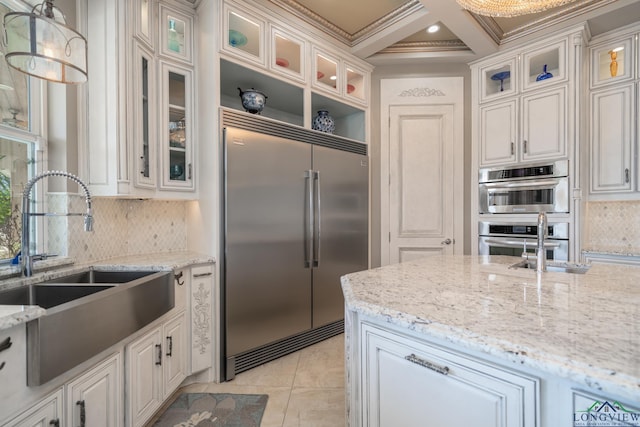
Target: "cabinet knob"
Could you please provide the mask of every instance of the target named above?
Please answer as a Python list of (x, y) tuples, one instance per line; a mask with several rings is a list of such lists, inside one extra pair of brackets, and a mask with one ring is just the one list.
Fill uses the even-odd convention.
[(514, 142), (511, 142), (510, 153), (512, 155), (516, 154), (515, 153), (514, 149), (515, 149), (514, 145), (515, 146)]
[(630, 173), (629, 168), (625, 168), (625, 183), (629, 183), (630, 181)]
[(59, 419), (54, 419), (56, 420), (51, 420), (49, 423), (49, 425), (56, 427), (59, 427), (60, 426), (60, 422)]
[(523, 152), (526, 153), (528, 152), (527, 146), (528, 144), (527, 145), (527, 140), (524, 140), (523, 143)]
[(168, 336), (166, 337), (167, 343), (167, 351), (166, 356), (168, 357), (172, 357), (172, 351), (173, 343), (172, 336)]
[(0, 343), (0, 352), (1, 352), (8, 349), (12, 346), (11, 337), (8, 337), (1, 342)]
[(84, 400), (80, 400), (76, 402), (76, 405), (80, 407), (80, 427), (85, 427), (86, 423), (86, 417), (85, 402)]
[(452, 239), (448, 238), (445, 239), (445, 240), (441, 242), (441, 245), (450, 245), (452, 243)]
[(162, 351), (161, 344), (156, 344), (155, 346), (157, 351), (157, 355), (158, 357), (156, 362), (154, 363), (157, 365), (162, 365)]
[(192, 165), (190, 162), (188, 165), (188, 179), (191, 180), (192, 178)]

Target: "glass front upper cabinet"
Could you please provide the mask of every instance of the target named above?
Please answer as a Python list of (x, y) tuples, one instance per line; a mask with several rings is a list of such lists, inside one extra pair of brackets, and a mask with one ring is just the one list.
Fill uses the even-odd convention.
[(161, 26), (161, 52), (170, 57), (186, 61), (188, 63), (192, 63), (192, 33), (193, 23), (191, 17), (169, 8), (161, 4), (160, 6)]
[(344, 93), (347, 97), (351, 97), (363, 102), (367, 102), (367, 93), (366, 89), (368, 85), (365, 77), (365, 73), (346, 63), (346, 67), (345, 71), (346, 73)]
[(156, 104), (155, 97), (155, 65), (152, 54), (136, 42), (134, 49), (134, 57), (137, 65), (134, 71), (134, 107), (135, 123), (133, 139), (135, 143), (135, 150), (136, 158), (134, 174), (135, 184), (140, 187), (156, 188), (156, 148), (153, 142), (156, 140), (155, 125)]
[(264, 37), (263, 37), (265, 25), (263, 21), (245, 12), (239, 12), (227, 7), (226, 6), (225, 11), (226, 22), (224, 34), (224, 50), (231, 53), (264, 65)]
[(342, 80), (339, 74), (338, 69), (339, 61), (336, 59), (325, 53), (316, 51), (314, 55), (315, 61), (314, 72), (312, 77), (314, 78), (314, 86), (318, 87), (338, 93)]
[(277, 28), (272, 28), (271, 69), (277, 72), (282, 73), (302, 81), (305, 81), (304, 43), (303, 41), (283, 32)]
[(481, 102), (488, 101), (506, 96), (512, 95), (516, 93), (516, 58), (489, 65), (484, 67), (479, 70), (480, 74), (480, 98)]
[(633, 66), (632, 37), (624, 39), (600, 44), (596, 45), (590, 49), (591, 55), (591, 86), (595, 87), (615, 82), (619, 82), (629, 80), (633, 78)]
[(163, 126), (165, 133), (163, 138), (162, 169), (162, 186), (166, 188), (190, 190), (194, 189), (192, 154), (193, 143), (192, 138), (193, 127), (191, 118), (192, 110), (192, 76), (190, 70), (163, 63), (162, 67), (163, 89)]
[(532, 89), (538, 89), (542, 86), (563, 82), (568, 80), (567, 67), (567, 40), (565, 39), (554, 44), (543, 48), (527, 52), (523, 54), (523, 92)]

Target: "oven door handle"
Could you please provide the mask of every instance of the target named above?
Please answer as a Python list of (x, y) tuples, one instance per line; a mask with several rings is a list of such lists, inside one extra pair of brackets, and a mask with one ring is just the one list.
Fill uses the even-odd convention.
[[(524, 239), (520, 240), (500, 239), (493, 239), (489, 238), (484, 240), (486, 243), (491, 244), (504, 246), (509, 247), (524, 247), (524, 243), (526, 240), (527, 246), (532, 247), (537, 247), (537, 240), (528, 240)], [(544, 248), (558, 248), (561, 244), (557, 242), (544, 241)]]
[(488, 191), (493, 191), (505, 189), (524, 188), (529, 188), (533, 187), (542, 188), (552, 188), (558, 185), (560, 181), (559, 179), (547, 179), (543, 180), (526, 180), (510, 182), (500, 182), (482, 183), (479, 185), (486, 187)]

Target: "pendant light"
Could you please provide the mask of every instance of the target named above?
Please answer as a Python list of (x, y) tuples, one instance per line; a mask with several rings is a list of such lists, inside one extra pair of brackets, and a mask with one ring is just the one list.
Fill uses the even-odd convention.
[(6, 47), (5, 56), (7, 63), (12, 67), (29, 75), (51, 81), (69, 84), (84, 83), (87, 79), (87, 43), (84, 37), (66, 24), (65, 17), (61, 10), (53, 5), (53, 0), (46, 0), (40, 4), (35, 5), (30, 13), (22, 12), (11, 12), (6, 14), (4, 18), (5, 42)]
[(576, 0), (456, 0), (463, 8), (479, 15), (497, 17), (511, 17), (540, 12), (552, 8), (566, 4)]

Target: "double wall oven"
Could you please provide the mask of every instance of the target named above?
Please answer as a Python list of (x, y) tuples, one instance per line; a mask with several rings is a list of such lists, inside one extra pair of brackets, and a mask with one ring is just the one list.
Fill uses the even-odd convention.
[(548, 224), (546, 244), (547, 250), (547, 259), (568, 260), (570, 250), (569, 231), (569, 222), (558, 218), (567, 217), (570, 205), (568, 167), (567, 159), (553, 162), (522, 165), (504, 168), (488, 168), (479, 170), (479, 217), (478, 228), (479, 244), (478, 249), (480, 255), (506, 255), (519, 256), (525, 251), (535, 253), (537, 233), (537, 214), (542, 211), (552, 215)]

